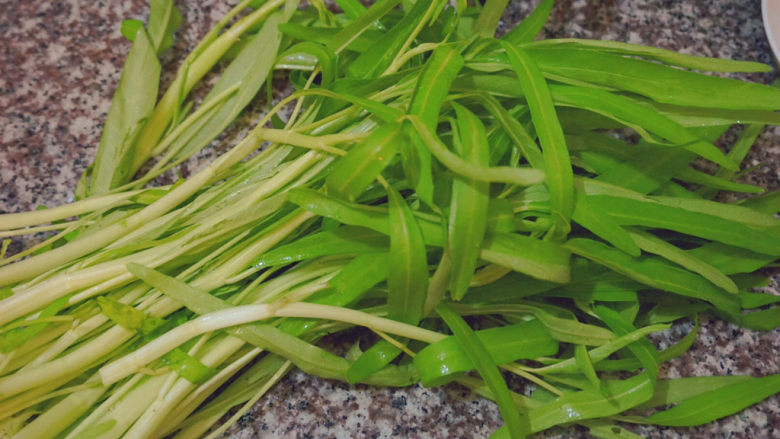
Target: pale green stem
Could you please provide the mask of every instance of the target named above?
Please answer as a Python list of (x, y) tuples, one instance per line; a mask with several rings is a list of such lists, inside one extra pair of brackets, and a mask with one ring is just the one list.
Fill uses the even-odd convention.
[[(95, 212), (75, 221), (73, 221), (68, 223), (66, 228), (56, 234), (33, 246), (28, 248), (23, 251), (5, 259), (0, 258), (0, 266), (6, 265), (18, 260), (26, 257), (45, 247), (50, 245), (65, 237), (70, 233), (80, 228), (82, 224), (92, 220), (99, 215)], [(10, 240), (4, 240), (3, 243), (10, 242)]]
[(539, 386), (544, 388), (554, 394), (559, 396), (564, 393), (552, 385), (548, 383), (536, 376), (525, 370), (525, 368), (520, 367), (513, 363), (498, 366), (503, 369), (515, 374), (532, 382)]
[[(256, 134), (252, 133), (229, 152), (217, 159), (210, 165), (150, 205), (119, 223), (107, 227), (89, 236), (12, 265), (0, 267), (0, 286), (11, 284), (32, 277), (104, 247), (125, 234), (164, 214), (185, 200), (228, 168), (245, 156), (260, 144), (260, 139)], [(16, 294), (0, 302), (0, 309), (5, 310), (0, 316), (0, 326), (38, 308), (40, 304), (29, 299), (28, 295)]]
[(90, 212), (111, 207), (115, 207), (122, 204), (132, 197), (143, 192), (143, 190), (142, 190), (99, 196), (52, 208), (25, 212), (4, 214), (0, 215), (0, 230), (10, 230), (64, 219), (81, 215)]
[[(91, 332), (110, 320), (103, 314), (97, 314), (75, 327), (69, 330), (57, 339), (51, 346), (41, 353), (22, 370), (32, 368), (51, 360), (63, 352), (69, 347), (87, 334)], [(117, 300), (118, 302), (129, 305), (150, 289), (144, 285), (139, 285)]]
[[(667, 329), (671, 326), (667, 324), (658, 324), (647, 326), (636, 330), (602, 345), (594, 348), (587, 352), (593, 363), (606, 359), (610, 355), (620, 349), (646, 336), (651, 333)], [(573, 372), (578, 370), (575, 358), (570, 358), (551, 365), (538, 368), (529, 368), (528, 371), (538, 374)]]
[(417, 55), (434, 50), (443, 43), (422, 43), (416, 47), (403, 53), (399, 53), (399, 55), (388, 68), (384, 74), (397, 71), (412, 58)]
[(428, 23), (436, 7), (436, 2), (433, 0), (422, 18), (404, 43), (391, 64), (382, 74), (382, 76), (393, 73), (404, 64), (399, 60), (412, 44), (422, 30)]
[[(162, 426), (171, 415), (171, 410), (179, 410), (180, 402), (197, 386), (183, 378), (178, 377), (177, 373), (173, 372), (169, 374), (172, 381), (170, 388), (160, 391), (155, 399), (138, 419), (134, 421), (132, 427), (123, 435), (123, 439), (145, 439), (152, 436), (153, 432)], [(203, 364), (209, 367), (216, 367), (245, 345), (244, 341), (237, 338), (228, 336), (221, 340), (199, 359)]]
[(249, 400), (234, 414), (221, 426), (209, 434), (205, 439), (216, 439), (221, 435), (240, 418), (250, 410), (259, 399), (291, 369), (292, 364), (288, 359), (275, 374), (271, 376), (250, 400)]
[(183, 324), (171, 330), (135, 351), (102, 367), (99, 371), (104, 384), (108, 385), (118, 381), (192, 338), (204, 333), (275, 317), (299, 317), (341, 321), (371, 328), (405, 337), (432, 343), (444, 339), (445, 335), (396, 321), (345, 308), (309, 303), (293, 303), (280, 308), (265, 304), (239, 306), (206, 314)]
[[(64, 229), (69, 227), (71, 225), (68, 223), (59, 223), (61, 224), (56, 224), (18, 229), (0, 232), (0, 238), (4, 238), (38, 233)], [(81, 223), (80, 221), (79, 226), (87, 225), (92, 224), (88, 222)]]
[(28, 402), (35, 400), (65, 385), (72, 380), (84, 372), (80, 370), (79, 371), (62, 374), (58, 376), (51, 376), (50, 379), (41, 382), (36, 386), (31, 387), (24, 392), (19, 394), (4, 394), (0, 406), (0, 419), (14, 415), (21, 407), (26, 407)]
[(184, 428), (173, 436), (173, 439), (199, 439), (215, 424), (221, 419), (224, 413), (217, 413), (201, 420)]
[(48, 408), (32, 422), (28, 424), (20, 431), (14, 435), (14, 439), (47, 439), (56, 437), (57, 435), (90, 409), (95, 402), (105, 393), (106, 388), (98, 386), (76, 392), (69, 395), (52, 407)]
[[(194, 112), (187, 116), (184, 121), (171, 131), (152, 151), (152, 155), (156, 155), (164, 151), (187, 129), (191, 126), (201, 117), (206, 113), (227, 99), (239, 89), (241, 84), (237, 83), (229, 87), (217, 95), (205, 102)], [(177, 152), (170, 150), (166, 152), (166, 156), (152, 168), (149, 172), (157, 170), (162, 162)]]
[(166, 419), (165, 425), (160, 427), (153, 435), (155, 437), (165, 437), (174, 430), (209, 397), (221, 386), (242, 368), (264, 351), (259, 348), (253, 348), (238, 359), (232, 362), (223, 368), (209, 380), (201, 384), (183, 400), (177, 406), (176, 412)]
[(36, 367), (19, 371), (12, 375), (0, 378), (0, 395), (8, 397), (48, 382), (52, 382), (88, 367), (103, 356), (134, 336), (135, 332), (125, 329), (120, 326), (114, 326), (104, 333), (84, 344), (72, 352)]
[(443, 164), (453, 172), (463, 176), (480, 181), (491, 182), (499, 182), (515, 184), (526, 186), (542, 182), (545, 176), (543, 172), (536, 169), (504, 166), (488, 167), (474, 164), (466, 161), (459, 157), (444, 146), (434, 133), (429, 130), (418, 116), (409, 115), (404, 117), (410, 121), (432, 154)]
[[(303, 103), (304, 98), (300, 97), (297, 101), (291, 114), (286, 125), (286, 129), (292, 127), (295, 123)], [(304, 90), (310, 89), (312, 85), (317, 74), (322, 70), (318, 66), (309, 76), (305, 85)]]
[(93, 425), (97, 425), (104, 422), (116, 421), (112, 428), (107, 432), (100, 436), (100, 439), (117, 439), (123, 436), (124, 433), (132, 424), (148, 407), (149, 402), (155, 397), (167, 377), (165, 375), (150, 377), (132, 389), (122, 398), (106, 410), (103, 417), (97, 419)]
[(113, 405), (136, 385), (143, 377), (142, 375), (135, 375), (120, 386), (112, 391), (109, 397), (96, 408), (91, 411), (89, 415), (76, 426), (68, 435), (65, 439), (76, 439), (83, 430), (91, 425), (96, 420), (103, 416), (109, 408)]
[(182, 92), (185, 96), (192, 88), (216, 64), (239, 37), (256, 24), (263, 20), (272, 12), (283, 4), (285, 0), (271, 0), (250, 14), (240, 19), (230, 28), (198, 53), (195, 58), (189, 62), (189, 66), (186, 70), (186, 78), (182, 75), (178, 76), (170, 86), (155, 108), (138, 140), (131, 174), (138, 170), (149, 157), (151, 153), (168, 126), (174, 113), (174, 109), (179, 103)]

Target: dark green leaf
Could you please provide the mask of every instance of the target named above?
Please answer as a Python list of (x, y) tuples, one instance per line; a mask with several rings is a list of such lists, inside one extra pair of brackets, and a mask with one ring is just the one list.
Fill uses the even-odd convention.
[(533, 122), (542, 148), (546, 178), (546, 183), (549, 189), (553, 219), (553, 227), (550, 235), (562, 241), (571, 229), (569, 223), (574, 207), (573, 174), (565, 139), (561, 126), (556, 114), (549, 88), (533, 58), (523, 51), (506, 42), (501, 42), (513, 69), (517, 76), (529, 106)]
[(399, 149), (400, 145), (404, 140), (401, 134), (400, 126), (396, 124), (386, 124), (372, 132), (370, 136), (354, 147), (342, 158), (336, 163), (326, 179), (329, 192), (343, 196), (350, 200), (357, 198), (376, 178), (389, 164)]
[(754, 378), (725, 386), (684, 400), (673, 408), (649, 416), (643, 422), (667, 426), (690, 426), (701, 425), (735, 413), (760, 401), (780, 391), (780, 374), (758, 378)]
[(548, 18), (554, 4), (554, 0), (542, 0), (530, 14), (513, 29), (501, 38), (515, 45), (531, 42), (540, 32)]
[[(555, 354), (558, 350), (558, 343), (548, 335), (543, 325), (536, 319), (528, 322), (476, 331), (476, 335), (486, 348), (494, 363), (498, 365), (512, 362), (521, 359), (532, 359), (543, 356)], [(426, 386), (439, 386), (451, 380), (453, 374), (474, 370), (475, 365), (455, 338), (451, 336), (428, 346), (421, 350), (414, 358), (414, 364), (419, 372), (422, 383)]]
[(480, 257), (488, 261), (534, 277), (538, 279), (561, 283), (567, 283), (570, 277), (569, 262), (570, 252), (563, 247), (553, 243), (518, 234), (496, 233), (487, 238)]
[(707, 301), (719, 308), (735, 312), (739, 307), (736, 296), (724, 292), (699, 276), (669, 264), (659, 258), (651, 257), (636, 258), (598, 242), (582, 238), (576, 238), (568, 241), (566, 245), (572, 252), (609, 268), (639, 282), (649, 286), (674, 293)]
[[(453, 180), (452, 197), (450, 209), (448, 240), (448, 248), (451, 261), (450, 293), (454, 300), (460, 300), (466, 292), (476, 267), (487, 225), (488, 208), (490, 199), (488, 183), (456, 176)], [(454, 103), (458, 121), (459, 141), (455, 143), (459, 149), (458, 153), (469, 162), (484, 166), (488, 166), (489, 146), (484, 126), (476, 116), (464, 107)]]
[(437, 312), (451, 329), (459, 347), (474, 366), (477, 371), (482, 377), (494, 396), (511, 438), (524, 438), (529, 432), (528, 424), (522, 418), (514, 403), (506, 383), (503, 378), (485, 345), (462, 318), (450, 307), (445, 302), (436, 307)]
[(422, 317), (428, 282), (428, 270), (426, 248), (419, 226), (406, 201), (392, 188), (388, 186), (387, 190), (389, 203), (390, 232), (390, 255), (388, 273), (388, 299), (387, 304), (389, 317), (416, 325)]
[(322, 256), (341, 254), (356, 254), (386, 250), (389, 244), (387, 236), (366, 228), (350, 226), (344, 226), (333, 230), (307, 235), (288, 244), (277, 247), (263, 254), (252, 264), (256, 267), (265, 267), (290, 264), (291, 263)]

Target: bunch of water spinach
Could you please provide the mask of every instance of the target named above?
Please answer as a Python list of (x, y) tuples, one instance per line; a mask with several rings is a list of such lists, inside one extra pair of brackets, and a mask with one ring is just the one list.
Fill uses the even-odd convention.
[[(496, 401), (506, 424), (494, 436), (521, 437), (559, 425), (579, 424), (599, 438), (638, 438), (626, 425), (694, 426), (727, 416), (780, 391), (780, 377), (719, 376), (661, 379), (658, 364), (684, 353), (695, 340), (699, 313), (707, 312), (749, 329), (770, 330), (780, 325), (779, 296), (751, 291), (768, 281), (756, 271), (773, 264), (780, 254), (779, 195), (738, 181), (740, 164), (765, 124), (779, 124), (780, 89), (696, 72), (763, 72), (771, 69), (763, 64), (704, 58), (618, 42), (578, 40), (535, 40), (554, 3), (546, 0), (519, 25), (499, 39), (493, 36), (507, 0), (470, 2), (379, 0), (367, 8), (356, 0), (337, 0), (333, 10), (318, 0), (301, 9), (295, 0), (241, 1), (209, 32), (180, 66), (174, 81), (158, 100), (162, 54), (182, 19), (170, 0), (151, 0), (148, 22), (126, 20), (121, 30), (133, 42), (106, 121), (96, 159), (76, 189), (78, 201), (64, 206), (0, 216), (2, 236), (49, 231), (51, 237), (0, 262), (0, 434), (21, 438), (184, 438), (219, 435), (293, 367), (323, 377), (380, 386), (437, 385), (456, 381)], [(197, 172), (170, 185), (155, 184), (157, 178), (208, 145), (272, 85), (274, 70), (285, 70), (294, 91), (264, 112), (242, 140)], [(318, 345), (323, 336), (357, 326), (366, 328), (364, 337), (341, 357)], [(693, 331), (660, 352), (647, 335), (688, 321)], [(734, 123), (744, 127), (726, 153), (712, 144)], [(190, 98), (190, 91), (215, 69), (219, 78), (203, 99)], [(503, 373), (521, 377), (534, 389), (529, 398), (508, 388)], [(712, 201), (722, 191), (751, 194), (737, 203)], [(718, 171), (705, 174), (694, 161), (710, 161)], [(236, 405), (241, 407), (227, 422), (215, 427)]]

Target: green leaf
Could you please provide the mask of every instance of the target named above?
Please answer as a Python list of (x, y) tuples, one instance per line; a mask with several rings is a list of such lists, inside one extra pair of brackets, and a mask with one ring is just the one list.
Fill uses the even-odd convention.
[(600, 211), (589, 204), (588, 197), (579, 189), (576, 193), (576, 204), (572, 219), (579, 224), (593, 233), (597, 236), (605, 240), (617, 248), (632, 256), (639, 256), (641, 252), (639, 247), (628, 231), (613, 221), (607, 216), (601, 215)]
[(385, 340), (380, 340), (372, 346), (358, 357), (349, 367), (346, 372), (346, 378), (348, 383), (353, 384), (361, 381), (372, 374), (380, 370), (396, 358), (402, 351), (396, 346)]
[[(535, 319), (527, 322), (476, 331), (474, 333), (484, 345), (495, 364), (499, 365), (516, 361), (520, 359), (532, 359), (543, 356), (555, 354), (558, 350), (558, 342), (549, 336), (546, 330), (539, 320)], [(414, 359), (414, 363), (420, 374), (421, 383), (426, 386), (439, 386), (453, 379), (453, 375), (475, 369), (475, 365), (453, 336), (429, 345), (417, 353)]]
[[(444, 99), (447, 97), (451, 84), (463, 65), (463, 59), (456, 49), (450, 46), (441, 45), (434, 50), (419, 76), (409, 106), (408, 114), (419, 116), (431, 132), (435, 132)], [(409, 177), (420, 197), (429, 205), (433, 203), (433, 182), (431, 158), (431, 154), (418, 134), (407, 126), (406, 133), (411, 142), (405, 155), (409, 156), (405, 163)]]
[(150, 316), (146, 313), (135, 308), (104, 296), (98, 296), (97, 301), (103, 314), (116, 324), (126, 329), (139, 332), (143, 335), (147, 335), (152, 333), (158, 328), (165, 324), (164, 320), (160, 318)]
[(585, 421), (580, 423), (588, 428), (590, 434), (599, 439), (643, 439), (645, 438), (617, 425), (604, 420), (596, 420), (592, 421)]
[[(654, 387), (659, 371), (658, 365), (659, 361), (658, 351), (647, 338), (642, 338), (626, 346), (640, 362), (644, 368), (647, 375)], [(613, 331), (619, 336), (627, 335), (637, 330), (634, 326), (616, 311), (606, 306), (599, 305), (592, 308), (596, 315)]]
[(338, 5), (349, 19), (354, 20), (358, 18), (368, 10), (357, 0), (335, 0), (337, 5)]
[(517, 76), (531, 112), (532, 119), (542, 148), (545, 168), (546, 182), (549, 190), (553, 224), (551, 236), (561, 241), (570, 231), (569, 221), (574, 209), (573, 173), (564, 135), (556, 114), (549, 88), (533, 58), (523, 51), (506, 42), (500, 41)]
[(521, 122), (512, 114), (494, 97), (485, 93), (476, 93), (468, 96), (478, 99), (491, 114), (502, 126), (507, 134), (521, 151), (523, 156), (533, 168), (540, 169), (544, 168), (543, 158), (538, 146), (533, 138), (529, 134)]
[(770, 331), (780, 327), (780, 306), (775, 306), (768, 309), (743, 313), (718, 312), (717, 309), (715, 313), (720, 317), (733, 323), (748, 329), (759, 331)]
[(752, 292), (740, 291), (739, 296), (742, 308), (745, 309), (752, 309), (780, 302), (780, 295), (769, 294), (765, 293), (754, 293)]
[(105, 434), (111, 431), (117, 423), (117, 419), (110, 419), (91, 426), (83, 430), (79, 433), (79, 437), (85, 439), (98, 439)]
[(656, 60), (668, 64), (690, 69), (715, 72), (766, 72), (772, 70), (769, 66), (761, 63), (728, 59), (714, 58), (685, 54), (670, 50), (616, 41), (566, 38), (548, 39), (535, 42), (526, 46), (532, 48), (553, 49), (557, 48), (580, 49), (587, 49), (596, 52), (635, 56)]
[(122, 21), (120, 31), (125, 38), (130, 41), (134, 41), (139, 30), (143, 28), (144, 24), (141, 20), (133, 19), (127, 19)]
[(388, 253), (366, 253), (357, 256), (348, 263), (337, 275), (332, 278), (330, 282), (333, 287), (339, 294), (339, 298), (338, 302), (321, 302), (327, 304), (341, 306), (345, 306), (351, 303), (364, 293), (377, 284), (387, 279), (388, 273)]
[(550, 78), (564, 82), (568, 79), (582, 81), (646, 96), (658, 102), (686, 106), (731, 109), (776, 110), (780, 108), (780, 89), (761, 84), (705, 75), (666, 66), (658, 63), (592, 50), (561, 48), (543, 48), (537, 45), (525, 48), (538, 64), (541, 70)]
[(601, 418), (619, 413), (641, 404), (650, 398), (653, 393), (652, 383), (644, 373), (624, 380), (604, 380), (605, 396), (597, 389), (591, 389), (565, 394), (554, 401), (535, 408), (531, 408), (528, 413), (532, 431), (541, 431), (556, 425), (565, 424), (584, 419)]
[[(301, 42), (294, 45), (278, 55), (277, 60), (283, 60), (285, 57), (307, 55), (313, 56), (316, 60), (321, 72), (321, 76), (320, 87), (327, 88), (333, 82), (338, 75), (337, 55), (324, 45), (313, 42)], [(279, 61), (274, 64), (278, 65)]]
[[(330, 281), (332, 288), (313, 295), (306, 299), (307, 302), (344, 307), (354, 305), (376, 285), (387, 279), (388, 271), (388, 255), (385, 251), (381, 253), (363, 253), (356, 256), (345, 265)], [(295, 335), (300, 335), (317, 325), (321, 321), (316, 319), (287, 318), (278, 327), (285, 332)]]
[(522, 418), (515, 405), (506, 383), (503, 378), (485, 345), (462, 318), (451, 308), (446, 303), (442, 303), (437, 306), (436, 311), (450, 328), (458, 345), (472, 363), (491, 391), (495, 399), (510, 435), (513, 438), (523, 438), (529, 433), (528, 424)]
[(668, 147), (681, 147), (729, 169), (738, 169), (737, 165), (711, 143), (702, 140), (682, 126), (665, 116), (651, 109), (638, 104), (633, 101), (628, 97), (611, 93), (600, 89), (559, 85), (551, 86), (551, 92), (556, 104), (586, 109), (617, 120), (636, 130), (640, 133), (649, 132), (664, 138), (673, 143)]
[[(346, 381), (346, 371), (349, 365), (348, 361), (312, 344), (308, 343), (293, 335), (284, 332), (270, 325), (260, 324), (249, 324), (224, 330), (229, 334), (239, 338), (251, 344), (268, 350), (288, 359), (305, 372), (328, 378), (340, 379)], [(131, 263), (127, 266), (129, 271), (140, 279), (158, 289), (168, 296), (182, 304), (197, 314), (203, 314), (229, 308), (228, 303), (201, 290), (192, 287), (184, 282), (138, 264)], [(403, 367), (388, 367), (368, 378), (365, 382), (376, 385), (402, 386), (412, 384), (415, 380), (411, 370)]]
[[(448, 235), (448, 248), (451, 260), (450, 293), (454, 300), (460, 300), (467, 290), (476, 267), (486, 230), (489, 204), (489, 183), (477, 181), (456, 176), (453, 180)], [(489, 159), (489, 145), (484, 126), (476, 116), (461, 105), (453, 104), (457, 115), (459, 139), (455, 146), (459, 148), (458, 153), (468, 161), (486, 167)]]
[[(383, 234), (390, 235), (390, 225), (388, 219), (388, 210), (383, 208), (352, 203), (325, 195), (311, 189), (298, 187), (291, 190), (288, 194), (288, 200), (306, 210), (321, 216), (335, 219), (345, 224), (369, 228)], [(445, 236), (440, 225), (421, 218), (418, 223), (426, 244), (441, 247), (445, 245)]]
[[(279, 30), (285, 35), (293, 37), (297, 40), (313, 42), (326, 45), (329, 50), (334, 50), (330, 43), (336, 35), (342, 32), (344, 28), (332, 28), (308, 26), (294, 23), (283, 23), (279, 25)], [(375, 41), (381, 38), (382, 34), (375, 30), (366, 30), (355, 38), (346, 48), (347, 50), (361, 53), (371, 49)]]
[(713, 266), (724, 274), (728, 275), (738, 273), (751, 273), (776, 260), (776, 256), (769, 256), (761, 254), (745, 249), (716, 242), (712, 242), (687, 251), (687, 253)]
[(653, 253), (662, 257), (700, 275), (714, 284), (722, 288), (730, 293), (736, 294), (738, 291), (737, 285), (727, 276), (718, 269), (654, 235), (640, 230), (631, 230), (630, 235), (640, 248), (649, 253)]
[(739, 203), (740, 206), (749, 208), (755, 211), (771, 215), (774, 214), (780, 210), (780, 191), (774, 191), (763, 195), (745, 199)]
[(502, 39), (512, 44), (517, 45), (530, 42), (539, 34), (548, 18), (554, 4), (554, 0), (542, 0), (534, 10), (513, 29), (503, 36)]
[(571, 312), (558, 307), (530, 302), (515, 301), (515, 303), (480, 306), (451, 305), (462, 314), (476, 314), (480, 315), (493, 314), (507, 315), (517, 319), (518, 315), (530, 314), (536, 317), (545, 328), (550, 336), (557, 340), (568, 343), (595, 346), (609, 344), (616, 338), (614, 332), (602, 327), (579, 322)]
[[(389, 31), (385, 32), (383, 36), (374, 46), (372, 50), (360, 54), (348, 67), (349, 76), (360, 78), (372, 78), (380, 76), (391, 64), (407, 40), (412, 34), (425, 15), (427, 9), (432, 6), (432, 2), (416, 2), (412, 8)], [(389, 3), (397, 4), (397, 0)], [(437, 2), (442, 0), (434, 0)]]
[(333, 168), (326, 178), (326, 182), (329, 193), (340, 195), (350, 200), (357, 198), (376, 178), (389, 164), (399, 149), (399, 144), (404, 141), (401, 133), (400, 126), (396, 124), (385, 124), (376, 130), (368, 137), (359, 144), (351, 148), (345, 156), (337, 161)]
[[(222, 75), (200, 105), (207, 105), (213, 100), (222, 99), (198, 120), (187, 128), (167, 147), (166, 157), (172, 156), (179, 159), (187, 157), (204, 147), (226, 129), (255, 97), (271, 72), (281, 43), (281, 35), (277, 27), (283, 19), (280, 13), (274, 13), (267, 18), (262, 28), (246, 45), (224, 71)], [(236, 91), (226, 97), (223, 95), (238, 86)]]
[(600, 172), (597, 180), (617, 185), (644, 194), (652, 192), (671, 180), (675, 176), (679, 175), (687, 166), (687, 164), (695, 159), (695, 155), (687, 150), (661, 147), (654, 145), (641, 145), (625, 150), (632, 155), (612, 167)]
[[(669, 205), (667, 198), (664, 205), (652, 199), (641, 199), (618, 197), (603, 195), (588, 196), (589, 203), (614, 221), (621, 225), (637, 225), (670, 230), (719, 242), (775, 256), (780, 255), (780, 238), (760, 230), (726, 218)], [(689, 200), (693, 206), (700, 204), (697, 200)], [(677, 198), (681, 202), (688, 202)]]
[(673, 408), (654, 414), (641, 421), (658, 425), (671, 426), (693, 426), (705, 424), (712, 421), (738, 412), (780, 391), (780, 374), (758, 378), (754, 378), (721, 387), (715, 390), (700, 394), (684, 400)]
[(554, 243), (533, 238), (524, 235), (504, 233), (496, 233), (486, 239), (481, 255), (482, 259), (528, 275), (538, 279), (559, 283), (567, 283), (570, 278), (569, 262), (570, 252), (563, 247)]
[(201, 384), (213, 376), (217, 371), (206, 366), (200, 361), (178, 348), (161, 357), (161, 362), (177, 372), (182, 377), (194, 384)]
[(488, 38), (492, 38), (496, 31), (500, 19), (509, 1), (510, 0), (487, 0), (483, 5), (481, 10), (474, 25), (474, 34), (480, 37)]
[[(764, 129), (764, 125), (754, 123), (747, 126), (734, 143), (728, 153), (728, 157), (737, 163), (741, 163), (745, 158), (758, 137)], [(727, 179), (732, 179), (736, 173), (732, 170), (724, 169), (720, 169), (715, 173), (715, 177)], [(714, 190), (701, 189), (699, 192), (707, 198), (713, 198), (715, 194)], [(773, 112), (772, 115), (778, 115)], [(775, 123), (780, 125), (780, 122)]]
[(179, 27), (182, 21), (182, 17), (172, 0), (150, 0), (150, 9), (148, 29), (149, 38), (155, 48), (158, 55), (165, 51), (173, 45), (173, 39), (172, 35)]
[[(640, 328), (633, 332), (617, 337), (612, 337), (601, 343), (595, 348), (591, 349), (588, 353), (595, 370), (629, 370), (624, 367), (618, 368), (609, 368), (599, 367), (606, 361), (613, 361), (604, 359), (621, 349), (653, 332), (661, 331), (670, 328), (669, 324), (658, 324)], [(545, 367), (538, 369), (537, 372), (545, 374), (574, 373), (579, 371), (575, 357), (571, 357), (566, 359)], [(609, 330), (599, 328), (608, 333), (612, 334)]]
[(604, 389), (603, 384), (596, 373), (585, 345), (577, 344), (579, 345), (575, 345), (575, 361), (578, 367), (588, 380), (593, 388), (598, 389)]
[(653, 397), (648, 401), (637, 407), (637, 409), (645, 409), (674, 404), (733, 384), (751, 380), (750, 376), (731, 375), (733, 376), (705, 376), (660, 380), (657, 383)]
[(651, 257), (636, 258), (598, 242), (582, 238), (575, 238), (568, 241), (566, 245), (572, 252), (595, 262), (648, 286), (681, 295), (707, 301), (724, 310), (735, 311), (739, 308), (738, 300), (734, 295), (726, 293), (699, 276), (669, 264), (659, 258)]
[(346, 48), (370, 27), (380, 18), (392, 10), (402, 0), (379, 0), (371, 5), (366, 12), (362, 14), (348, 25), (331, 38), (327, 45), (335, 53), (339, 53)]
[(160, 65), (154, 48), (145, 30), (141, 27), (137, 31), (134, 41), (124, 65), (102, 133), (97, 155), (92, 170), (89, 183), (89, 194), (98, 195), (106, 192), (132, 177), (129, 173), (135, 151), (135, 144), (145, 122), (154, 109), (160, 77)]
[(739, 205), (700, 199), (692, 199), (664, 196), (655, 196), (652, 199), (666, 206), (709, 215), (742, 224), (751, 228), (762, 229), (771, 234), (776, 236), (780, 236), (776, 231), (780, 225), (780, 221), (771, 214), (755, 210), (751, 208)]
[(343, 226), (336, 229), (304, 236), (288, 244), (280, 246), (262, 254), (252, 265), (256, 267), (266, 267), (291, 264), (300, 261), (328, 255), (349, 254), (356, 254), (386, 250), (389, 244), (387, 236), (366, 228), (350, 226)]
[(390, 232), (390, 255), (388, 273), (388, 297), (387, 304), (389, 317), (416, 325), (422, 317), (428, 282), (428, 270), (426, 248), (420, 229), (407, 203), (396, 190), (388, 186), (387, 190), (389, 203)]
[(677, 180), (688, 183), (697, 184), (706, 188), (745, 193), (763, 193), (764, 189), (758, 186), (747, 184), (733, 182), (729, 180), (702, 172), (689, 167), (687, 167), (675, 175)]
[(441, 141), (433, 131), (428, 128), (418, 116), (410, 115), (405, 119), (410, 122), (432, 154), (445, 166), (456, 174), (476, 180), (490, 182), (502, 182), (526, 186), (541, 182), (545, 177), (543, 173), (538, 170), (529, 168), (501, 166), (491, 167), (478, 166), (463, 160), (444, 146)]
[(439, 45), (431, 54), (417, 80), (409, 107), (408, 114), (418, 115), (429, 129), (435, 130), (441, 110), (442, 104), (448, 95), (451, 84), (463, 66), (463, 58), (455, 47), (447, 45)]

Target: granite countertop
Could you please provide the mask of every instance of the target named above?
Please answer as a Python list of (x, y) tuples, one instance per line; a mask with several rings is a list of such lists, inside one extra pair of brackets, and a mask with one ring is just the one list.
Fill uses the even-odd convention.
[[(60, 0), (50, 1), (3, 0), (0, 13), (0, 211), (12, 212), (62, 204), (72, 199), (72, 190), (85, 167), (93, 160), (100, 133), (129, 43), (118, 33), (121, 19), (146, 17), (145, 0), (115, 1)], [(386, 437), (473, 438), (486, 437), (502, 423), (495, 405), (455, 385), (442, 388), (376, 389), (313, 378), (294, 370), (227, 433), (232, 438), (269, 437)], [(668, 0), (558, 0), (544, 37), (585, 37), (648, 44), (695, 54), (774, 63), (763, 32), (759, 0), (672, 1)], [(762, 333), (743, 330), (706, 317), (699, 337), (690, 352), (662, 367), (663, 376), (746, 374), (757, 376), (780, 372), (780, 330)], [(693, 429), (631, 428), (651, 438), (780, 438), (780, 399), (777, 395), (749, 409), (710, 425)], [(177, 62), (236, 0), (176, 1), (186, 18), (174, 49), (165, 56), (164, 70), (173, 71)], [(770, 128), (760, 137), (759, 143), (747, 161), (748, 166), (760, 165), (748, 180), (774, 191), (779, 188), (780, 128)], [(539, 0), (511, 0), (503, 24), (510, 25), (522, 19)], [(688, 332), (692, 326), (682, 323), (655, 340), (662, 347)], [(564, 438), (588, 437), (587, 432), (576, 430), (554, 430), (542, 436)], [(753, 81), (770, 82), (774, 74), (745, 76)], [(24, 244), (16, 241), (10, 251), (16, 252)]]

